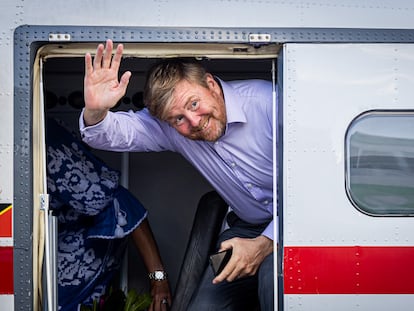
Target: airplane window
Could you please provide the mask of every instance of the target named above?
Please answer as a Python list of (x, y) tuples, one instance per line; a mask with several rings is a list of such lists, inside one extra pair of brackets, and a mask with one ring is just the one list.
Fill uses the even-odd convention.
[(346, 137), (346, 186), (348, 195), (355, 206), (363, 212), (371, 215), (408, 216), (414, 216), (414, 112), (380, 111), (365, 113), (353, 121), (348, 129)]

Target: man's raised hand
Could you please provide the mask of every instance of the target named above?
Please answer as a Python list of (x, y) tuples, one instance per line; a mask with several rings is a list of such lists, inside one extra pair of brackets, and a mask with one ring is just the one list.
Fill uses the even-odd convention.
[(123, 51), (123, 45), (119, 44), (116, 49), (114, 56), (112, 56), (113, 46), (112, 40), (108, 39), (105, 47), (103, 44), (99, 44), (92, 64), (92, 56), (88, 52), (85, 56), (84, 98), (85, 102), (84, 121), (86, 125), (92, 125), (97, 123), (104, 119), (109, 109), (115, 106), (119, 100), (123, 97), (126, 91), (131, 75), (130, 71), (125, 72), (118, 81), (119, 69)]

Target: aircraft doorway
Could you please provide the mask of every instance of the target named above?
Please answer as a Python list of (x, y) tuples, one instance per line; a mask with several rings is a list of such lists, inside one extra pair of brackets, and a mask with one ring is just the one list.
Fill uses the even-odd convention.
[[(143, 204), (148, 211), (148, 217), (165, 265), (169, 273), (170, 285), (173, 293), (175, 289), (198, 202), (202, 195), (212, 190), (208, 182), (181, 156), (171, 152), (153, 153), (121, 153), (93, 150), (94, 154), (104, 161), (107, 165), (121, 172), (121, 184), (130, 190)], [(208, 71), (225, 80), (250, 79), (261, 79), (272, 80), (272, 70), (279, 46), (268, 46), (261, 49), (250, 46), (230, 45), (204, 45), (197, 45), (193, 51), (189, 45), (137, 45), (129, 49), (130, 45), (126, 44), (120, 72), (130, 70), (132, 74), (127, 92), (114, 109), (118, 111), (138, 110), (143, 109), (142, 93), (146, 70), (160, 58), (177, 56), (194, 57), (204, 64)], [(84, 53), (96, 47), (96, 44), (77, 44), (73, 50), (70, 45), (52, 46), (44, 52), (43, 86), (44, 94), (45, 119), (52, 118), (62, 121), (79, 136), (78, 120), (83, 104)], [(145, 266), (132, 242), (130, 241), (123, 273), (120, 277), (123, 284), (140, 292), (147, 291), (147, 282)], [(150, 55), (143, 55), (147, 50)], [(174, 231), (174, 238), (170, 235)], [(136, 56), (133, 51), (138, 51)]]

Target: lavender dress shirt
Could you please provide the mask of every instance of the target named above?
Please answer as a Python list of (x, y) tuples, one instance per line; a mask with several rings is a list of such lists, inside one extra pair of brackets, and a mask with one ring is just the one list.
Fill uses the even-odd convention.
[(91, 146), (98, 149), (117, 151), (163, 151), (168, 150), (182, 154), (211, 184), (241, 219), (252, 224), (270, 222), (262, 234), (274, 240), (273, 219), (273, 143), (272, 131), (273, 121), (272, 112), (273, 106), (271, 82), (260, 80), (245, 80), (226, 82), (220, 80), (226, 104), (227, 124), (225, 133), (217, 142), (195, 141), (188, 139), (181, 135), (167, 123), (152, 117), (146, 109), (136, 112), (131, 111), (125, 112), (108, 113), (105, 119), (96, 125), (85, 127), (82, 112), (79, 122), (82, 139)]

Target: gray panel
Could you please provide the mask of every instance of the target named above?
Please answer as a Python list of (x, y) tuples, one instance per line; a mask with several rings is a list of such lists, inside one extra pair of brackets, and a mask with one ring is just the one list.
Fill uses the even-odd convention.
[(315, 43), (322, 42), (352, 42), (359, 43), (368, 42), (372, 43), (377, 42), (381, 43), (410, 42), (414, 42), (414, 30), (406, 29), (360, 29), (338, 28), (223, 28), (189, 28), (143, 27), (139, 28), (133, 27), (119, 27), (97, 26), (82, 27), (76, 26), (32, 26), (24, 25), (15, 29), (15, 40), (23, 40), (26, 36), (28, 45), (34, 41), (43, 42), (47, 42), (51, 33), (69, 34), (71, 37), (71, 42), (102, 42), (111, 37), (114, 41), (133, 42), (221, 42), (229, 43), (233, 42), (242, 43), (249, 43), (249, 34), (255, 33), (260, 34), (271, 34), (270, 42), (282, 43), (293, 42), (311, 42)]
[(33, 294), (32, 273), (32, 215), (31, 211), (33, 202), (31, 200), (33, 192), (32, 175), (32, 154), (31, 150), (32, 142), (31, 132), (32, 125), (31, 114), (31, 77), (30, 79), (32, 58), (30, 44), (34, 38), (33, 33), (23, 32), (18, 32), (15, 37), (14, 68), (14, 202), (13, 206), (14, 216), (14, 274), (15, 310), (33, 310), (32, 299)]

